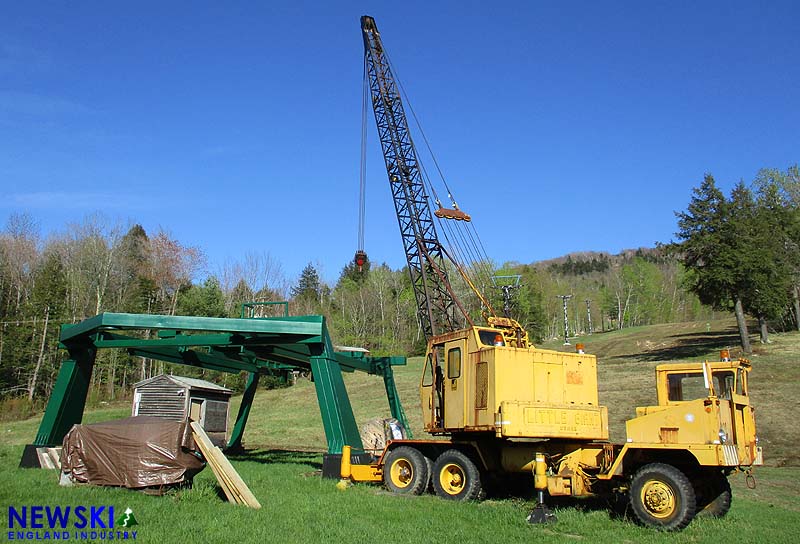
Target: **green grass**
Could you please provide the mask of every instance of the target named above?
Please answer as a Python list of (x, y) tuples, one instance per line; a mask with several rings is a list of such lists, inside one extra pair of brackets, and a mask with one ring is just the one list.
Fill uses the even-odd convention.
[[(492, 499), (479, 503), (453, 503), (430, 496), (408, 498), (391, 495), (377, 486), (358, 485), (339, 492), (332, 481), (320, 479), (321, 454), (326, 445), (312, 382), (303, 379), (293, 388), (258, 392), (245, 437), (248, 453), (231, 461), (264, 507), (258, 511), (225, 503), (210, 469), (198, 474), (193, 488), (158, 498), (120, 489), (58, 486), (55, 471), (17, 469), (22, 447), (34, 438), (40, 418), (0, 423), (0, 502), (6, 505), (114, 505), (119, 512), (132, 507), (138, 521), (139, 541), (204, 543), (234, 540), (242, 542), (327, 542), (335, 539), (347, 542), (643, 542), (796, 542), (800, 536), (800, 459), (793, 449), (799, 442), (799, 432), (791, 420), (798, 401), (793, 397), (800, 377), (800, 333), (780, 335), (753, 356), (752, 395), (758, 411), (758, 424), (767, 462), (773, 465), (756, 470), (757, 488), (748, 490), (743, 475), (733, 476), (734, 500), (730, 513), (722, 520), (697, 518), (680, 534), (662, 534), (610, 516), (606, 508), (588, 501), (569, 502), (556, 508), (558, 523), (546, 526), (529, 526), (524, 519), (533, 504), (528, 498)], [(624, 431), (623, 421), (633, 415), (635, 406), (654, 403), (653, 368), (661, 361), (710, 358), (722, 343), (731, 341), (731, 322), (713, 322), (709, 333), (704, 324), (666, 325), (599, 334), (584, 338), (588, 351), (598, 354), (602, 402), (609, 406), (613, 437), (618, 440)], [(390, 414), (380, 378), (355, 374), (345, 377), (357, 421)], [(422, 362), (418, 357), (396, 371), (398, 387), (416, 437), (422, 437), (417, 384)], [(87, 411), (84, 421), (91, 422), (128, 416), (129, 403)], [(557, 349), (572, 349), (557, 345), (547, 345)], [(238, 399), (231, 411), (235, 417)]]
[(119, 513), (130, 506), (139, 522), (137, 540), (147, 542), (176, 542), (188, 538), (194, 543), (235, 541), (242, 542), (328, 542), (338, 539), (345, 542), (540, 542), (623, 542), (660, 543), (741, 541), (778, 543), (795, 541), (800, 515), (795, 494), (775, 495), (784, 481), (800, 479), (800, 469), (765, 469), (756, 493), (735, 485), (733, 509), (724, 520), (698, 518), (681, 534), (664, 534), (637, 526), (627, 521), (611, 518), (607, 510), (586, 502), (557, 508), (558, 523), (546, 526), (529, 526), (524, 519), (533, 503), (518, 499), (489, 500), (479, 503), (454, 503), (431, 496), (408, 498), (392, 495), (375, 486), (359, 485), (340, 492), (333, 482), (318, 477), (320, 454), (302, 453), (289, 456), (260, 450), (249, 460), (234, 460), (234, 465), (264, 507), (256, 511), (222, 502), (212, 473), (207, 469), (196, 477), (194, 488), (157, 498), (121, 489), (84, 486), (63, 489), (57, 485), (55, 471), (8, 468), (17, 465), (20, 447), (1, 446), (0, 451), (0, 501), (18, 506), (39, 504), (62, 505), (113, 505)]

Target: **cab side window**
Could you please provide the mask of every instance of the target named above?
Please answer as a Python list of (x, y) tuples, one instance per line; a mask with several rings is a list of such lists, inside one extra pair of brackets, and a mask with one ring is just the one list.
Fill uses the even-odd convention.
[(448, 379), (455, 379), (460, 376), (461, 368), (461, 348), (454, 348), (447, 351), (447, 375)]
[(425, 387), (432, 386), (433, 382), (433, 376), (432, 359), (431, 354), (428, 354), (426, 361), (424, 370), (423, 375), (422, 386)]

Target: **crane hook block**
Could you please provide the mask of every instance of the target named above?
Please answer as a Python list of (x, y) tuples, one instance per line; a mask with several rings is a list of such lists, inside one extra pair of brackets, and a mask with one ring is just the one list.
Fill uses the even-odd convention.
[(361, 272), (364, 265), (367, 261), (367, 255), (365, 251), (361, 250), (357, 250), (354, 257), (354, 262), (358, 268), (358, 271)]
[(435, 216), (442, 219), (462, 220), (467, 222), (471, 222), (471, 216), (462, 211), (458, 209), (449, 209), (441, 207), (434, 212)]

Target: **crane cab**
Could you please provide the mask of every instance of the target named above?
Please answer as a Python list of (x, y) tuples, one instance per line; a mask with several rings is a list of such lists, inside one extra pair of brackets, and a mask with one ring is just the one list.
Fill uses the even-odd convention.
[(595, 356), (583, 353), (569, 353), (539, 349), (532, 346), (516, 347), (508, 339), (508, 331), (502, 328), (484, 327), (472, 327), (434, 337), (429, 341), (420, 388), (424, 429), (433, 434), (488, 433), (510, 440), (532, 438), (568, 438), (602, 440), (608, 439), (608, 422), (607, 409), (599, 405), (597, 389), (597, 369)]

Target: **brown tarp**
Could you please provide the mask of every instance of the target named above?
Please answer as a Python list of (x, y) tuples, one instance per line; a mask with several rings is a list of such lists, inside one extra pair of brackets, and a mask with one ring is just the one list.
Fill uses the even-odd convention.
[(62, 472), (69, 473), (74, 481), (99, 485), (139, 488), (177, 484), (189, 480), (205, 466), (203, 461), (190, 452), (196, 449), (187, 422), (177, 422), (155, 417), (138, 416), (119, 420), (86, 425), (74, 425), (65, 437), (61, 454)]

